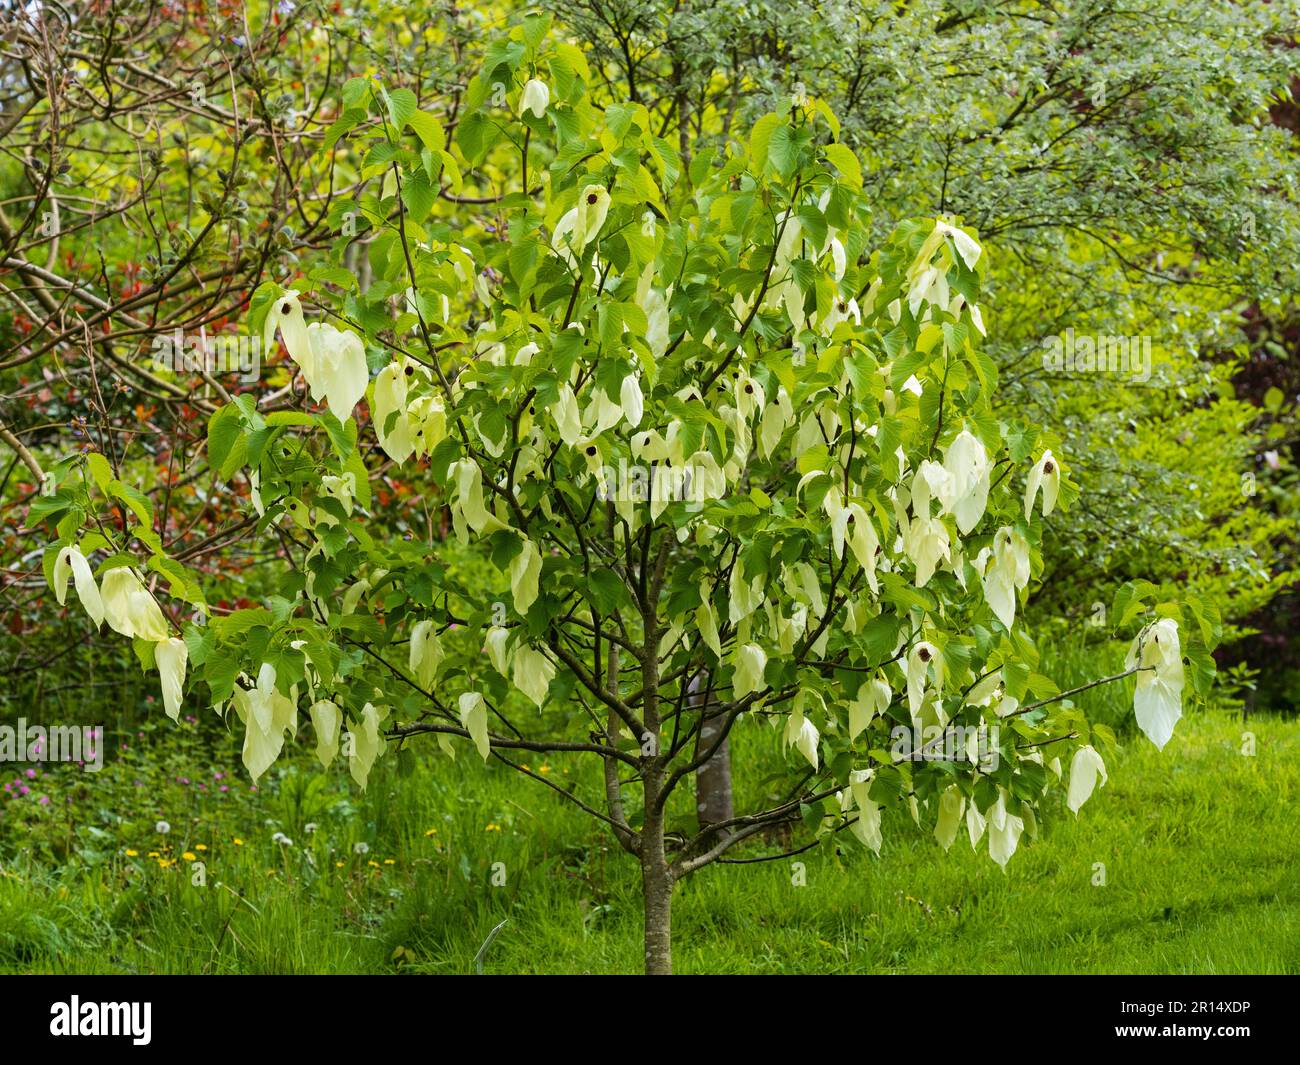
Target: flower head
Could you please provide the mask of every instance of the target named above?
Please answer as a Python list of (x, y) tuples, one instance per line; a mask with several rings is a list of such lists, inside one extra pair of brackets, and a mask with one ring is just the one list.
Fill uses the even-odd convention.
[(1135, 714), (1140, 729), (1160, 750), (1166, 745), (1181, 714), (1181, 696), (1185, 680), (1177, 621), (1165, 617), (1152, 623), (1142, 630), (1130, 648), (1125, 663), (1127, 669), (1138, 669), (1134, 699)]
[(1030, 518), (1037, 493), (1042, 489), (1042, 512), (1045, 517), (1051, 514), (1057, 501), (1060, 485), (1060, 468), (1051, 451), (1046, 450), (1027, 476), (1024, 505), (1026, 519)]
[(521, 116), (526, 112), (530, 111), (539, 119), (544, 118), (546, 110), (549, 104), (549, 89), (545, 83), (537, 79), (531, 79), (525, 85), (520, 98), (519, 112)]

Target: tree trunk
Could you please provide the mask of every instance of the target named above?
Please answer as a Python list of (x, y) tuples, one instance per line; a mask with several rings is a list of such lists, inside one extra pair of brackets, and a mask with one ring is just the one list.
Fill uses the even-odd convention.
[(664, 813), (653, 809), (662, 781), (656, 779), (660, 774), (656, 771), (646, 776), (646, 812), (641, 835), (641, 860), (643, 887), (645, 975), (671, 975), (671, 912), (672, 876), (666, 857), (664, 841)]
[(645, 975), (672, 975), (671, 942), (671, 903), (672, 881), (665, 862), (656, 868), (651, 862), (643, 861)]
[[(701, 828), (732, 819), (734, 815), (729, 747), (729, 739), (724, 739), (713, 756), (696, 771), (696, 789), (697, 819)], [(725, 720), (720, 716), (703, 721), (697, 741), (697, 754), (712, 747)], [(707, 697), (698, 675), (690, 683), (689, 688), (693, 702), (701, 714), (707, 710), (702, 701)]]
[(644, 807), (640, 844), (643, 890), (645, 966), (645, 975), (671, 975), (671, 902), (673, 874), (666, 856), (665, 840), (667, 764), (670, 759), (660, 746), (659, 648), (662, 632), (656, 612), (663, 584), (670, 540), (661, 540), (653, 570), (643, 597), (642, 619), (644, 634), (641, 661), (644, 726), (649, 737), (653, 738), (652, 751), (644, 753), (640, 761)]

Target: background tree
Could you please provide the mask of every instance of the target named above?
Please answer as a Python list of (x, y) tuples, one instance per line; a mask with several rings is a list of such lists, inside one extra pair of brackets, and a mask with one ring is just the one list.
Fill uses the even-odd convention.
[[(281, 390), (267, 406), (288, 406), (290, 376), (270, 352), (238, 347), (250, 295), (268, 272), (281, 277), (333, 238), (327, 218), (333, 195), (317, 153), (349, 69), (381, 64), (399, 50), (407, 75), (454, 100), (468, 42), (478, 39), (477, 16), (445, 7), (436, 27), (416, 31), (388, 5), (363, 3), (349, 16), (313, 2), (237, 6), (200, 0), (137, 0), (130, 2), (0, 4), (0, 104), (0, 433), (11, 454), (0, 473), (1, 539), (8, 565), (0, 578), (7, 632), (0, 644), (0, 668), (35, 705), (76, 706), (89, 686), (137, 687), (136, 663), (91, 645), (55, 617), (27, 520), (44, 475), (66, 456), (67, 442), (105, 455), (116, 479), (152, 503), (158, 518), (151, 529), (174, 558), (218, 583), (207, 608), (228, 613), (259, 593), (256, 553), (246, 549), (252, 529), (205, 460), (203, 420), (259, 377)], [(349, 262), (364, 281), (370, 265), (363, 244), (353, 244)], [(121, 533), (128, 528), (129, 506), (120, 498), (107, 522)], [(217, 358), (225, 342), (249, 360), (232, 371)], [(401, 523), (411, 502), (381, 474), (380, 493), (402, 499)], [(179, 339), (181, 361), (169, 359), (173, 339)]]

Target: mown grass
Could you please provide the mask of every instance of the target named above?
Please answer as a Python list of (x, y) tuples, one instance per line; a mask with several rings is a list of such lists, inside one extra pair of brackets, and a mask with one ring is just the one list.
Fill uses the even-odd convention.
[[(482, 959), (484, 972), (636, 972), (642, 955), (637, 871), (598, 828), (548, 790), (505, 769), (418, 755), (385, 758), (364, 797), (303, 767), (286, 773), (253, 802), (215, 817), (199, 805), (161, 838), (137, 820), (120, 824), (116, 850), (95, 864), (71, 854), (62, 862), (12, 855), (0, 864), (0, 972), (473, 972), (476, 952), (495, 926), (509, 919)], [(1243, 756), (1241, 722), (1205, 711), (1182, 722), (1163, 755), (1133, 735), (1077, 821), (1063, 806), (1050, 808), (1039, 839), (1016, 854), (1005, 873), (960, 837), (948, 856), (904, 815), (885, 819), (885, 845), (879, 860), (846, 837), (789, 860), (709, 867), (678, 887), (673, 910), (677, 972), (1033, 972), (1207, 973), (1300, 972), (1300, 861), (1295, 844), (1300, 778), (1300, 721), (1268, 717), (1251, 719), (1257, 753)], [(761, 726), (741, 735), (736, 765), (756, 767), (737, 781), (741, 800), (761, 795), (771, 736)], [(554, 758), (546, 767), (554, 780), (584, 772), (577, 764)], [(207, 886), (194, 886), (186, 851), (205, 861)], [(742, 858), (781, 851), (783, 841), (771, 839), (743, 850)], [(271, 842), (276, 830), (293, 844)]]

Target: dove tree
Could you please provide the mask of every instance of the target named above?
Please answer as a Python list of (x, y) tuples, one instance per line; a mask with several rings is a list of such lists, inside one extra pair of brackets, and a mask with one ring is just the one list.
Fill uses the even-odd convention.
[[(321, 765), (342, 757), (361, 788), (388, 746), (430, 737), (448, 754), (492, 759), (536, 780), (602, 823), (641, 869), (647, 973), (670, 973), (672, 886), (754, 837), (801, 824), (811, 845), (845, 830), (879, 855), (886, 831), (914, 820), (949, 848), (960, 830), (1004, 867), (1069, 764), (1068, 805), (1076, 811), (1092, 791), (1113, 737), (1087, 720), (1073, 698), (1091, 686), (1135, 675), (1138, 724), (1163, 747), (1181, 711), (1185, 675), (1204, 692), (1219, 623), (1199, 601), (1159, 602), (1153, 586), (1126, 585), (1111, 617), (1138, 631), (1126, 671), (1064, 693), (1038, 670), (1039, 652), (1019, 615), (1022, 596), (1040, 568), (1044, 521), (1077, 494), (1046, 433), (991, 412), (997, 370), (979, 348), (987, 325), (978, 299), (987, 258), (975, 235), (948, 218), (904, 221), (881, 247), (866, 247), (870, 210), (857, 161), (823, 102), (790, 97), (739, 141), (682, 161), (640, 102), (594, 108), (583, 54), (531, 17), (487, 48), (485, 64), (459, 102), (452, 141), (430, 102), (372, 79), (350, 81), (323, 148), (347, 197), (333, 208), (339, 241), (297, 279), (263, 285), (251, 299), (249, 328), (280, 340), (305, 386), (289, 406), (269, 389), (239, 394), (208, 422), (208, 462), (223, 479), (247, 487), (248, 520), (273, 549), (261, 604), (177, 625), (183, 603), (207, 613), (201, 582), (151, 534), (151, 513), (94, 455), (58, 468), (59, 491), (75, 500), (47, 553), (47, 574), (61, 602), (70, 578), (90, 617), (133, 639), (143, 664), (160, 672), (167, 713), (176, 716), (185, 685), (243, 733), (247, 771), (259, 778), (310, 720)], [(789, 777), (781, 798), (716, 824), (694, 825), (688, 781), (735, 728), (774, 728), (784, 740)], [(459, 550), (485, 565), (459, 566), (438, 537), (395, 534), (372, 484), (381, 465), (397, 469), (447, 513)], [(598, 769), (565, 788), (524, 764), (530, 751), (589, 757)], [(95, 517), (109, 499), (130, 503), (140, 524), (122, 532)], [(350, 243), (365, 238), (370, 267), (366, 288), (346, 266)]]

